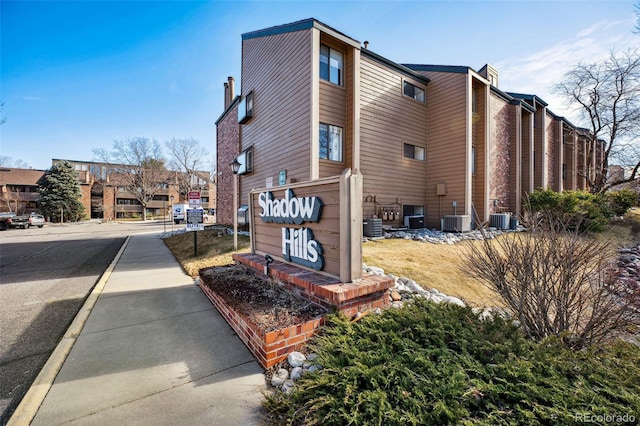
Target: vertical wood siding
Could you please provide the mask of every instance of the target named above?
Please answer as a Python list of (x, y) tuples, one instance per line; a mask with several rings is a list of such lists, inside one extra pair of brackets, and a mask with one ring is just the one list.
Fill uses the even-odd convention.
[[(392, 203), (398, 198), (401, 204), (425, 206), (427, 211), (425, 193), (428, 189), (426, 175), (427, 165), (429, 158), (427, 139), (427, 108), (426, 104), (404, 96), (402, 90), (403, 76), (390, 68), (382, 65), (368, 57), (362, 55), (360, 76), (361, 82), (360, 101), (361, 139), (360, 164), (363, 177), (363, 194), (366, 200), (376, 195), (377, 203)], [(404, 158), (403, 143), (421, 147), (427, 150), (426, 161)], [(365, 218), (373, 216), (376, 212), (374, 203), (365, 202), (363, 214)], [(410, 82), (424, 88), (424, 84), (410, 80)], [(427, 93), (427, 103), (431, 102)], [(435, 193), (435, 183), (432, 189)]]
[(264, 37), (243, 40), (242, 83), (242, 96), (254, 90), (254, 114), (252, 119), (241, 127), (241, 137), (242, 149), (253, 146), (254, 164), (253, 173), (242, 176), (241, 185), (242, 203), (246, 203), (248, 192), (253, 188), (264, 188), (266, 179), (271, 176), (277, 184), (277, 175), (280, 170), (286, 170), (288, 178), (298, 181), (305, 181), (309, 180), (310, 160), (311, 92), (312, 83), (311, 69), (312, 53), (312, 29)]
[[(252, 200), (254, 216), (252, 220), (254, 224), (254, 248), (259, 254), (270, 253), (277, 257), (282, 258), (282, 228), (297, 228), (305, 227), (313, 229), (314, 239), (318, 241), (322, 247), (325, 264), (322, 271), (340, 277), (340, 184), (338, 178), (319, 185), (293, 188), (296, 197), (314, 196), (320, 198), (323, 204), (319, 223), (305, 223), (299, 226), (275, 223), (265, 223), (257, 216), (262, 212), (258, 202), (259, 191), (252, 193)], [(284, 198), (284, 190), (280, 188), (271, 188), (274, 198), (279, 199)]]
[(522, 183), (522, 109), (521, 105), (511, 105), (509, 109), (510, 124), (509, 129), (511, 136), (511, 143), (509, 151), (510, 158), (509, 165), (510, 172), (509, 185), (509, 189), (510, 197), (508, 206), (511, 212), (517, 215), (520, 214)]
[[(445, 215), (453, 214), (452, 202), (457, 201), (457, 213), (462, 214), (465, 210), (466, 190), (467, 154), (466, 113), (467, 108), (466, 99), (466, 74), (450, 73), (420, 72), (432, 80), (427, 87), (427, 181), (426, 192), (427, 206), (426, 225), (432, 227), (440, 227), (440, 218)], [(447, 194), (443, 196), (436, 195), (436, 186), (440, 183), (446, 183)]]
[[(478, 220), (482, 221), (488, 219), (486, 208), (487, 202), (485, 190), (487, 178), (488, 168), (491, 167), (490, 160), (487, 156), (486, 125), (487, 112), (486, 103), (486, 94), (485, 85), (474, 79), (472, 89), (475, 93), (477, 106), (476, 111), (472, 118), (473, 122), (472, 129), (472, 144), (475, 148), (476, 154), (475, 175), (472, 176), (472, 202)], [(471, 218), (476, 221), (476, 216)]]

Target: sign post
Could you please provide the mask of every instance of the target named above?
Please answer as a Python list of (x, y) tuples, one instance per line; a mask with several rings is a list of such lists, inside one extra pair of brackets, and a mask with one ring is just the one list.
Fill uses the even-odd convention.
[(186, 211), (186, 227), (188, 232), (194, 231), (194, 257), (197, 257), (197, 231), (204, 231), (204, 212), (200, 207), (201, 195), (199, 191), (191, 191), (188, 193), (189, 205), (190, 208)]

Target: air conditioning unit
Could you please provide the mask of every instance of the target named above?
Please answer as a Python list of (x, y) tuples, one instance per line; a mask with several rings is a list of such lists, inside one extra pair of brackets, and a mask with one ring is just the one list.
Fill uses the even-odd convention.
[(363, 221), (363, 232), (364, 236), (369, 237), (382, 237), (383, 233), (382, 224), (382, 219), (376, 218), (368, 219)]
[(424, 215), (406, 215), (408, 216), (404, 216), (404, 226), (410, 229), (419, 229), (424, 228)]
[(503, 230), (510, 229), (511, 221), (511, 213), (502, 213), (498, 214), (490, 214), (490, 226), (499, 229)]
[(442, 225), (443, 231), (450, 232), (469, 232), (471, 229), (471, 217), (468, 215), (448, 215), (443, 218)]

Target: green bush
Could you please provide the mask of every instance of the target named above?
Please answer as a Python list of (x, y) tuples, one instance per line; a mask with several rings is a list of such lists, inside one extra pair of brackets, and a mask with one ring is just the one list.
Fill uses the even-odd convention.
[(528, 195), (527, 199), (524, 204), (525, 210), (531, 211), (548, 222), (563, 223), (567, 230), (579, 230), (583, 232), (600, 232), (604, 231), (611, 218), (616, 215), (623, 215), (637, 200), (637, 195), (632, 191), (627, 190), (601, 194), (592, 194), (587, 191), (567, 191), (560, 193), (548, 189), (544, 190), (538, 190)]
[(639, 198), (637, 193), (629, 189), (625, 189), (618, 191), (612, 191), (607, 193), (608, 201), (615, 215), (620, 216), (624, 215), (630, 208), (638, 205)]
[(439, 305), (419, 300), (410, 306), (387, 311), (378, 316), (371, 315), (355, 323), (338, 316), (330, 317), (322, 335), (316, 338), (312, 347), (323, 369), (303, 376), (289, 396), (277, 391), (266, 395), (264, 404), (272, 424), (305, 425), (431, 425), (452, 424), (475, 425), (515, 424), (574, 424), (578, 416), (616, 413), (637, 415), (640, 411), (640, 348), (625, 343), (582, 351), (570, 351), (555, 337), (536, 343), (523, 337), (519, 330), (509, 322), (499, 318), (482, 321), (469, 309), (446, 304)]

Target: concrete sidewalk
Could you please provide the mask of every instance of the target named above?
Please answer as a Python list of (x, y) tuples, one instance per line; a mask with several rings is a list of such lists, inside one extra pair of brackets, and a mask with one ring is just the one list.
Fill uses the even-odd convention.
[[(157, 234), (131, 236), (127, 245), (107, 281), (56, 378), (32, 421), (33, 425), (85, 424), (196, 425), (205, 424), (228, 425), (261, 424), (261, 391), (266, 388), (261, 368), (248, 350), (191, 279), (183, 271)], [(27, 417), (16, 412), (19, 420)]]

